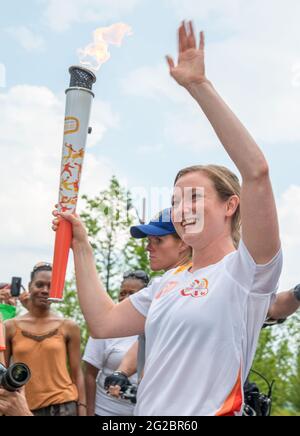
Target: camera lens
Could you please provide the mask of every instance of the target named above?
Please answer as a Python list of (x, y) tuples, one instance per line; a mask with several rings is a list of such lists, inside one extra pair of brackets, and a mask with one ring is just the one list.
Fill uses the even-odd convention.
[(12, 379), (18, 383), (25, 383), (28, 377), (28, 372), (26, 368), (22, 365), (16, 365), (11, 371), (11, 375)]
[(29, 368), (24, 364), (23, 364), (18, 363), (11, 366), (2, 377), (2, 386), (7, 390), (13, 392), (27, 384), (31, 377), (31, 373)]

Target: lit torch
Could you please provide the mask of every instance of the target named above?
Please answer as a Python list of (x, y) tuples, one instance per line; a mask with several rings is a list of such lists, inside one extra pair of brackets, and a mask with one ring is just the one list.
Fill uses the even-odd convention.
[[(131, 28), (123, 23), (119, 23), (109, 27), (96, 30), (94, 34), (94, 42), (79, 52), (82, 66), (74, 66), (70, 68), (71, 79), (70, 86), (66, 92), (66, 112), (60, 181), (59, 202), (58, 212), (75, 213), (78, 199), (81, 175), (88, 133), (90, 133), (89, 123), (92, 103), (94, 96), (92, 89), (96, 81), (96, 76), (91, 70), (98, 70), (102, 64), (109, 59), (108, 44), (120, 45), (125, 35), (131, 34)], [(61, 218), (59, 227), (56, 235), (51, 288), (49, 302), (62, 302), (67, 267), (72, 238), (72, 228), (70, 223)], [(95, 59), (96, 63), (92, 64), (90, 59)]]
[[(77, 204), (81, 174), (87, 140), (92, 102), (94, 95), (92, 91), (93, 84), (97, 81), (94, 73), (87, 69), (78, 66), (70, 67), (71, 80), (70, 85), (66, 92), (66, 109), (64, 135), (59, 198), (59, 212), (64, 212), (75, 213)], [(69, 254), (72, 237), (72, 229), (71, 224), (64, 220), (61, 220), (56, 236), (51, 287), (50, 297), (50, 301), (54, 302), (58, 302), (62, 300)]]

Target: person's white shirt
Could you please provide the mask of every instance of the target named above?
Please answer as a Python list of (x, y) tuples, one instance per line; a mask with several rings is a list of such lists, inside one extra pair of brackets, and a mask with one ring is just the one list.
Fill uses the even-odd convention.
[(132, 304), (146, 319), (146, 359), (145, 374), (138, 391), (138, 399), (135, 416), (210, 416), (241, 415), (243, 403), (243, 386), (252, 365), (261, 329), (277, 289), (282, 267), (282, 251), (267, 265), (257, 266), (243, 242), (241, 242), (238, 251), (231, 253), (218, 263), (192, 273), (189, 267), (183, 267), (166, 273), (160, 282), (130, 297)]
[[(125, 355), (137, 340), (137, 336), (126, 338), (101, 340), (97, 340), (90, 338), (87, 345), (83, 359), (86, 362), (99, 369), (99, 374), (97, 378), (97, 384), (95, 406), (95, 414), (101, 416), (132, 416), (134, 412), (134, 406), (129, 400), (117, 399), (106, 394), (105, 386), (105, 379), (118, 369)], [(136, 374), (130, 378), (131, 384), (137, 384), (137, 374)]]

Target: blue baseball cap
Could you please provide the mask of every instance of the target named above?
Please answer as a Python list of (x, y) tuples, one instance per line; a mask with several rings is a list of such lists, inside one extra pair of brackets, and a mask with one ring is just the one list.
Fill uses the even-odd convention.
[(173, 224), (171, 216), (171, 208), (164, 210), (157, 216), (151, 220), (149, 224), (141, 225), (132, 227), (130, 231), (132, 237), (136, 239), (141, 239), (145, 238), (149, 236), (165, 236), (169, 235), (176, 234), (176, 230)]

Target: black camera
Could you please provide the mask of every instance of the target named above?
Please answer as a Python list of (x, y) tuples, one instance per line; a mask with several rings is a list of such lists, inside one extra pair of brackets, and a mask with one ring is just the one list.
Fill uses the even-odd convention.
[(14, 277), (12, 278), (11, 289), (11, 296), (14, 297), (19, 297), (21, 293), (22, 283), (22, 279), (18, 277)]
[(27, 365), (21, 363), (17, 363), (12, 365), (7, 369), (0, 363), (0, 387), (4, 388), (5, 390), (10, 392), (14, 392), (26, 385), (29, 381), (31, 377), (31, 372)]
[(121, 391), (121, 395), (120, 393), (121, 398), (126, 400), (130, 400), (132, 404), (136, 404), (137, 402), (137, 394), (138, 386), (136, 385), (129, 385), (125, 391)]

